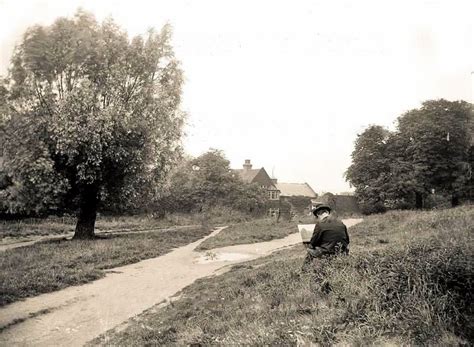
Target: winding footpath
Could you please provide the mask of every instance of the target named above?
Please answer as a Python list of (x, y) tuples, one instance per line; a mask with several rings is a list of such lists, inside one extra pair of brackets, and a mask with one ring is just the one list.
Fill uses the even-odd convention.
[[(217, 270), (224, 271), (230, 268), (229, 265), (258, 258), (269, 254), (276, 250), (302, 242), (298, 232), (284, 238), (260, 243), (230, 246), (216, 249), (206, 253), (194, 252), (195, 248), (206, 239), (219, 233), (223, 228), (218, 228), (209, 235), (200, 240), (176, 249), (165, 255), (109, 270), (106, 277), (84, 285), (71, 287), (52, 293), (44, 294), (8, 305), (0, 309), (0, 346), (58, 346), (81, 346), (101, 334), (149, 308), (159, 303), (166, 302), (175, 294), (198, 279), (215, 274)], [(361, 221), (360, 219), (348, 219), (343, 221), (349, 227)]]

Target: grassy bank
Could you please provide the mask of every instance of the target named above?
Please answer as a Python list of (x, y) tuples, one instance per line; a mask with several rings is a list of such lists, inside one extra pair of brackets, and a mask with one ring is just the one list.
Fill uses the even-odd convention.
[(130, 321), (127, 327), (116, 332), (111, 331), (92, 342), (116, 345), (219, 344), (269, 345), (273, 344), (294, 345), (312, 342), (323, 345), (340, 344), (363, 345), (374, 344), (457, 345), (473, 342), (473, 260), (472, 239), (474, 220), (474, 207), (462, 207), (438, 212), (393, 212), (383, 215), (367, 217), (365, 221), (351, 228), (351, 254), (347, 257), (321, 261), (316, 272), (302, 272), (301, 267), (305, 251), (300, 245), (260, 259), (233, 267), (231, 271), (217, 277), (199, 280), (184, 290), (179, 299), (166, 307), (154, 308)]
[(105, 276), (104, 270), (165, 254), (174, 248), (188, 244), (209, 234), (211, 230), (199, 227), (171, 230), (161, 230), (138, 234), (128, 234), (109, 236), (97, 240), (85, 241), (75, 241), (61, 240), (37, 243), (33, 245), (9, 250), (0, 253), (0, 306), (23, 298), (57, 290), (70, 286), (89, 282)]
[(250, 221), (234, 224), (223, 230), (218, 234), (206, 240), (195, 249), (199, 251), (232, 245), (241, 244), (247, 244), (268, 241), (279, 238), (283, 238), (290, 234), (298, 231), (296, 223), (283, 221), (277, 223), (275, 219), (258, 219)]

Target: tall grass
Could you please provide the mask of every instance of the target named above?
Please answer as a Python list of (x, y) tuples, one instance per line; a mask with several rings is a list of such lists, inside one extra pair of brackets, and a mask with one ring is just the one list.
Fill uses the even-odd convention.
[(474, 220), (474, 207), (463, 207), (437, 212), (392, 212), (382, 215), (372, 216), (349, 230), (351, 238), (351, 252), (350, 256), (320, 260), (314, 270), (309, 272), (300, 271), (306, 249), (297, 246), (254, 261), (235, 266), (231, 271), (219, 276), (200, 280), (183, 290), (179, 300), (163, 308), (155, 308), (131, 320), (127, 328), (119, 332), (111, 331), (92, 342), (116, 345), (216, 344), (233, 345), (300, 345), (314, 343), (321, 345), (460, 345), (473, 343), (473, 261), (472, 240)]

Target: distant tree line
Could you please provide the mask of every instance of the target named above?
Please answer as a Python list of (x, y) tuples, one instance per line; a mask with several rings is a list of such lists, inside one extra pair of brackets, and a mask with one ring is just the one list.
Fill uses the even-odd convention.
[(361, 207), (365, 213), (383, 212), (388, 209), (399, 209), (433, 207), (446, 202), (455, 207), (461, 202), (472, 200), (474, 187), (474, 121), (472, 104), (464, 101), (449, 101), (441, 99), (425, 101), (419, 109), (411, 110), (398, 117), (395, 131), (390, 131), (378, 125), (369, 126), (364, 132), (358, 135), (352, 155), (352, 163), (345, 174), (347, 180), (353, 186)]

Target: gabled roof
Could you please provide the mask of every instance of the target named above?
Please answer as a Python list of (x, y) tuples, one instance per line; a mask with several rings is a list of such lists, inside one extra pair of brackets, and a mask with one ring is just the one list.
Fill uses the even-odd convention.
[(258, 169), (234, 169), (233, 171), (239, 175), (242, 180), (246, 183), (252, 183), (253, 179), (255, 178), (262, 168)]
[(316, 198), (318, 196), (317, 195), (314, 191), (309, 185), (308, 183), (276, 183), (276, 187), (280, 190), (280, 196), (303, 196), (312, 198)]

